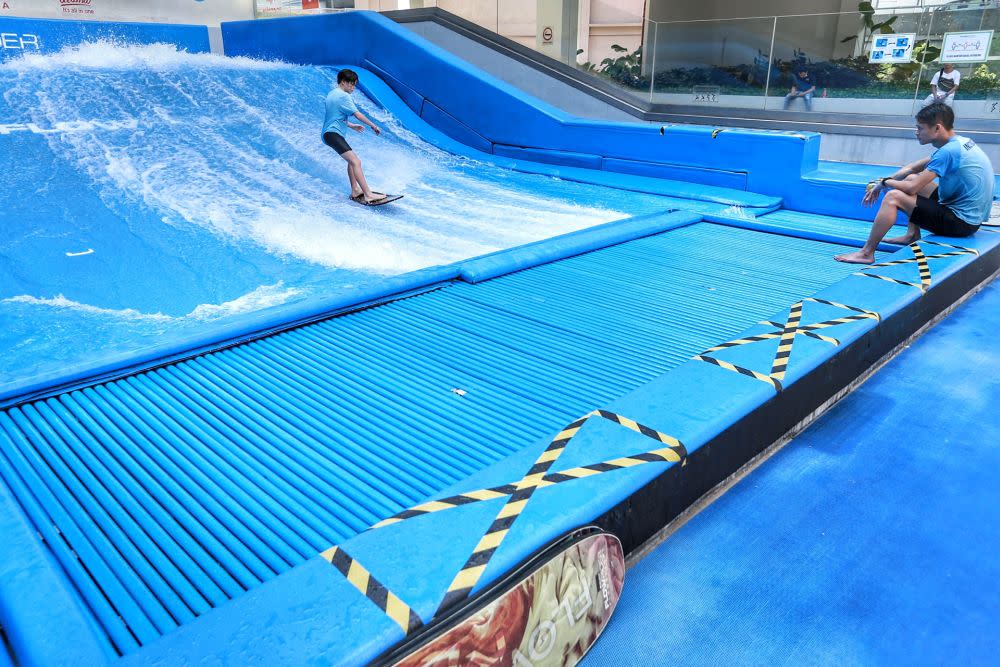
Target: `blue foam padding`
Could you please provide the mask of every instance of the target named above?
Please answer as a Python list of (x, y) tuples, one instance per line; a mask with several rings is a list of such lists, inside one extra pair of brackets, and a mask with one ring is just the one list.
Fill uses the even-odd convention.
[(640, 238), (698, 222), (703, 218), (700, 214), (683, 211), (677, 211), (640, 216), (581, 230), (459, 263), (462, 279), (471, 283), (476, 283), (509, 273)]
[(747, 190), (747, 177), (745, 173), (731, 171), (643, 161), (606, 158), (603, 162), (603, 167), (609, 171), (670, 179), (678, 179), (686, 176), (699, 183), (741, 190)]
[(496, 144), (493, 151), (497, 155), (543, 163), (557, 164), (590, 169), (602, 169), (602, 156), (592, 154), (529, 148)]
[[(31, 665), (60, 664), (67, 661), (67, 647), (72, 646), (72, 661), (78, 664), (101, 665), (112, 656), (110, 645), (97, 639), (99, 630), (90, 623), (80, 607), (80, 600), (71, 592), (72, 586), (37, 539), (37, 535), (4, 484), (0, 481), (0, 570), (0, 624), (20, 664)], [(0, 642), (0, 656), (7, 653)]]
[[(777, 454), (701, 512), (630, 570), (615, 614), (600, 640), (582, 662), (582, 667), (628, 664), (992, 664), (996, 657), (1000, 627), (997, 599), (1000, 563), (997, 559), (1000, 494), (993, 478), (1000, 463), (1000, 426), (995, 407), (1000, 399), (998, 348), (982, 341), (1000, 326), (1000, 282), (993, 283), (924, 335)], [(677, 619), (697, 619), (697, 623), (678, 623)]]
[(285, 308), (276, 308), (253, 312), (231, 319), (228, 324), (200, 336), (186, 336), (167, 341), (140, 354), (130, 353), (106, 359), (98, 364), (85, 364), (48, 376), (37, 377), (0, 392), (0, 408), (26, 399), (36, 394), (51, 391), (55, 381), (61, 386), (69, 387), (77, 383), (126, 373), (129, 369), (140, 368), (152, 362), (191, 355), (224, 342), (237, 342), (250, 336), (318, 318), (364, 303), (375, 301), (457, 278), (460, 273), (457, 265), (431, 267), (392, 277), (327, 298), (308, 301)]
[(192, 53), (206, 53), (210, 51), (207, 26), (169, 24), (110, 22), (0, 17), (0, 33), (5, 33), (5, 45), (17, 44), (17, 48), (0, 48), (0, 62), (19, 56), (24, 53), (54, 53), (67, 46), (74, 46), (82, 42), (104, 40), (137, 44), (167, 43), (176, 45), (180, 49)]

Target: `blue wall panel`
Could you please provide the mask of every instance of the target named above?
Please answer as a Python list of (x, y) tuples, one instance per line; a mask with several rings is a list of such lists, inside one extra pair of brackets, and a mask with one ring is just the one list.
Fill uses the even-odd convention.
[(457, 141), (486, 153), (492, 153), (493, 146), (491, 142), (479, 134), (473, 129), (425, 98), (420, 114), (423, 119)]

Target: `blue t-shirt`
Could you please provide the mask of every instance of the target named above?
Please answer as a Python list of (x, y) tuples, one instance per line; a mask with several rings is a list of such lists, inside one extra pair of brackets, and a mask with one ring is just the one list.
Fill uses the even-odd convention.
[(933, 154), (927, 169), (938, 175), (939, 179), (938, 200), (950, 209), (961, 219), (971, 225), (978, 225), (988, 219), (993, 199), (994, 178), (992, 166), (988, 157), (971, 139), (956, 135)]
[(333, 88), (327, 96), (325, 102), (325, 117), (321, 134), (325, 135), (328, 132), (336, 132), (343, 136), (347, 134), (346, 119), (359, 111), (351, 95), (338, 87)]

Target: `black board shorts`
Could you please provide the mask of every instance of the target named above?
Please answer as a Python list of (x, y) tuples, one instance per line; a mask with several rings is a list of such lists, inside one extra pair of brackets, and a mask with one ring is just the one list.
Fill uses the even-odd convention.
[(336, 132), (329, 131), (323, 135), (323, 140), (325, 144), (337, 151), (338, 154), (342, 155), (352, 149), (343, 136)]
[(961, 219), (949, 208), (938, 201), (938, 189), (935, 189), (928, 198), (917, 194), (917, 203), (912, 213), (909, 217), (910, 221), (919, 227), (938, 235), (954, 237), (965, 237), (970, 236), (978, 230), (979, 226), (969, 224)]

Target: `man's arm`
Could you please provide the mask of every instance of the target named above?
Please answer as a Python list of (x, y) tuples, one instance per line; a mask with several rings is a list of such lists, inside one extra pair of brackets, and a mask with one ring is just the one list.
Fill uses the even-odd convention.
[(914, 174), (918, 174), (925, 171), (930, 162), (931, 158), (928, 156), (907, 165), (898, 170), (892, 175), (888, 177), (888, 181), (900, 181), (905, 178)]
[(801, 93), (804, 95), (809, 94), (814, 92), (816, 88), (817, 87), (814, 83), (811, 87)]
[(923, 169), (920, 171), (912, 174), (901, 179), (884, 179), (884, 186), (893, 188), (902, 192), (908, 195), (917, 195), (928, 184), (938, 177), (938, 174), (928, 169)]
[[(933, 172), (927, 171), (927, 166), (930, 162), (931, 157), (926, 157), (900, 168), (892, 175), (872, 183), (866, 191), (862, 201), (865, 205), (872, 205), (884, 190), (892, 188), (898, 189), (908, 194), (913, 194), (919, 192), (921, 188), (938, 176)], [(911, 181), (908, 177), (919, 175), (920, 184), (914, 188), (912, 184), (915, 180)]]
[(370, 127), (374, 131), (376, 135), (380, 135), (381, 131), (376, 125), (363, 114), (359, 111), (354, 113), (354, 117), (359, 120), (366, 125)]

